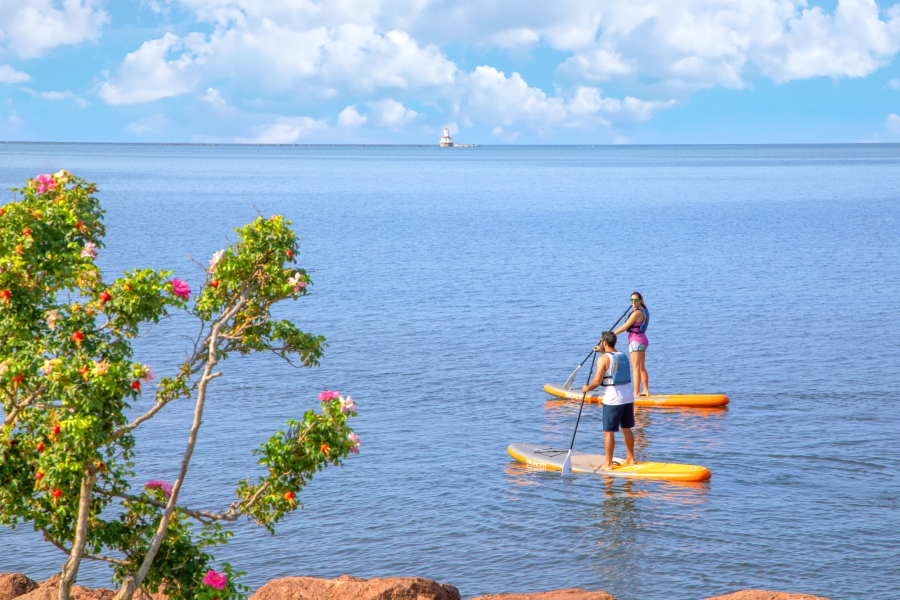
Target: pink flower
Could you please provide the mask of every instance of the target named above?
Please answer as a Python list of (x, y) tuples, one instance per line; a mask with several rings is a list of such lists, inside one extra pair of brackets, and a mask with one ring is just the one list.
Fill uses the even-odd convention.
[(214, 253), (214, 254), (210, 260), (209, 272), (213, 272), (215, 269), (218, 263), (224, 255), (224, 249)]
[(144, 372), (141, 378), (147, 384), (158, 376), (154, 373), (153, 373), (150, 366), (146, 364)]
[(344, 413), (351, 412), (349, 411), (355, 412), (357, 408), (352, 398), (349, 396), (345, 399), (341, 397), (341, 411)]
[(152, 489), (157, 488), (162, 490), (165, 494), (167, 498), (171, 497), (172, 491), (172, 485), (166, 482), (158, 480), (151, 480), (146, 483), (144, 487), (146, 489)]
[(355, 444), (349, 451), (354, 454), (359, 454), (360, 443), (360, 439), (358, 435), (352, 432), (347, 436), (349, 440)]
[(297, 271), (288, 281), (289, 284), (294, 286), (294, 292), (297, 293), (299, 292), (301, 288), (305, 288), (307, 284), (306, 282), (302, 280), (303, 274)]
[(318, 398), (321, 402), (325, 402), (339, 397), (339, 392), (337, 391), (326, 390), (319, 394)]
[(37, 193), (41, 194), (48, 190), (51, 190), (57, 188), (57, 183), (50, 174), (41, 174), (34, 178), (33, 183)]
[(85, 244), (85, 246), (81, 253), (81, 257), (92, 258), (96, 258), (97, 254), (96, 248), (97, 248), (96, 244), (89, 242)]
[(227, 577), (225, 574), (219, 573), (213, 570), (209, 570), (204, 577), (203, 584), (221, 591), (226, 587), (227, 581)]
[(191, 293), (191, 291), (187, 283), (174, 277), (171, 281), (173, 288), (173, 293), (178, 296), (184, 299), (188, 299)]

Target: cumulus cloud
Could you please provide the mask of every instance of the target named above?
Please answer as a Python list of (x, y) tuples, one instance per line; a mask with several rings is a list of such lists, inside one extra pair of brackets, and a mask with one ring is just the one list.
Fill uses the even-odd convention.
[(128, 124), (125, 128), (128, 131), (140, 135), (157, 132), (170, 122), (163, 114), (156, 114)]
[(402, 127), (419, 115), (416, 111), (407, 108), (401, 103), (392, 99), (385, 99), (372, 104), (373, 112), (379, 125), (387, 126), (397, 128)]
[(358, 127), (364, 124), (369, 120), (364, 116), (357, 112), (355, 106), (347, 106), (338, 114), (338, 124), (345, 127)]
[(18, 83), (30, 81), (31, 79), (30, 75), (23, 72), (20, 72), (8, 65), (0, 65), (0, 83)]
[(446, 43), (489, 44), (501, 49), (509, 48), (518, 31), (530, 31), (549, 47), (573, 54), (560, 68), (560, 74), (584, 82), (618, 80), (632, 82), (657, 82), (672, 88), (690, 90), (713, 86), (741, 88), (760, 74), (779, 82), (822, 76), (837, 78), (865, 76), (888, 63), (900, 49), (900, 8), (895, 7), (880, 12), (875, 0), (838, 0), (836, 8), (830, 13), (803, 0), (682, 0), (676, 3), (669, 0), (559, 0), (553, 3), (524, 0), (511, 9), (508, 4), (463, 0), (453, 3), (423, 2), (408, 20), (408, 31), (425, 43), (433, 39)]
[(0, 39), (17, 55), (23, 58), (32, 58), (40, 56), (44, 51), (63, 45), (77, 44), (86, 41), (96, 41), (100, 36), (100, 30), (108, 20), (108, 16), (99, 6), (100, 0), (64, 0), (57, 2), (50, 0), (4, 0), (0, 6)]
[(900, 117), (896, 114), (892, 113), (885, 119), (884, 127), (888, 132), (896, 134), (900, 134)]
[(206, 93), (201, 98), (201, 100), (215, 107), (222, 108), (226, 107), (227, 103), (221, 96), (218, 90), (211, 87), (206, 89)]
[(892, 78), (888, 83), (886, 87), (896, 90), (900, 90), (900, 79), (896, 78)]
[[(550, 96), (542, 90), (528, 85), (518, 72), (508, 76), (492, 67), (480, 66), (465, 79), (468, 90), (465, 102), (465, 110), (476, 120), (493, 122), (505, 127), (522, 123), (541, 133), (549, 133), (554, 127), (577, 127), (587, 125), (597, 125), (626, 124), (646, 121), (657, 111), (674, 106), (675, 100), (659, 101), (645, 101), (630, 96), (622, 100), (602, 96), (598, 89), (582, 86), (568, 99), (558, 96)], [(504, 133), (501, 127), (495, 136)]]
[(278, 92), (300, 88), (307, 89), (322, 97), (333, 96), (336, 88), (370, 94), (384, 88), (407, 90), (452, 84), (458, 67), (435, 46), (421, 46), (405, 32), (394, 30), (379, 35), (372, 26), (347, 23), (333, 27), (320, 26), (309, 28), (307, 24), (261, 18), (241, 18), (233, 22), (227, 27), (218, 27), (210, 36), (196, 32), (182, 38), (170, 32), (158, 39), (144, 42), (141, 47), (127, 56), (115, 79), (102, 83), (98, 89), (99, 95), (111, 105), (145, 102), (186, 93), (205, 80), (226, 77), (259, 82), (263, 91)]
[[(198, 68), (204, 62), (203, 49), (203, 36), (199, 34), (192, 34), (184, 38), (168, 32), (161, 38), (144, 42), (139, 49), (127, 55), (120, 69), (118, 79), (101, 83), (97, 91), (98, 95), (108, 103), (112, 105), (135, 104), (183, 94), (191, 90), (195, 85), (200, 76)], [(178, 56), (169, 56), (181, 52)]]

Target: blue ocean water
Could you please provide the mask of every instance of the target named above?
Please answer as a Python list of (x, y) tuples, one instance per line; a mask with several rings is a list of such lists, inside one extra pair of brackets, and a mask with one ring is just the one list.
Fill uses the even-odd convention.
[[(275, 537), (242, 523), (231, 526), (236, 537), (216, 556), (247, 572), (250, 586), (287, 575), (423, 576), (455, 584), (465, 598), (484, 593), (536, 591), (573, 586), (608, 590), (622, 600), (693, 600), (746, 588), (779, 589), (841, 598), (894, 598), (900, 585), (900, 419), (897, 402), (900, 385), (900, 148), (894, 145), (622, 147), (301, 147), (0, 144), (0, 189), (20, 185), (29, 177), (64, 167), (98, 184), (107, 213), (108, 245), (98, 258), (108, 277), (135, 266), (164, 267), (196, 287), (204, 276), (191, 258), (203, 262), (256, 213), (292, 218), (314, 286), (309, 297), (278, 309), (305, 330), (327, 336), (330, 345), (319, 369), (293, 369), (271, 356), (229, 361), (213, 392), (186, 488), (189, 504), (207, 509), (226, 506), (236, 481), (256, 471), (250, 451), (284, 423), (314, 405), (322, 388), (351, 393), (358, 405), (362, 454), (320, 475), (301, 496), (306, 508), (282, 522)], [(725, 411), (638, 409), (637, 458), (706, 465), (714, 473), (710, 483), (690, 485), (581, 476), (570, 479), (522, 468), (505, 453), (511, 441), (566, 444), (578, 405), (554, 400), (540, 389), (546, 381), (562, 382), (624, 308), (633, 290), (642, 292), (652, 313), (647, 364), (654, 393), (725, 392), (733, 401)], [(184, 447), (192, 405), (173, 405), (139, 432), (140, 477), (172, 480)], [(31, 530), (0, 530), (0, 571), (21, 571), (40, 579), (57, 571), (64, 558)], [(165, 375), (182, 355), (196, 326), (183, 317), (155, 327), (139, 344), (138, 357)], [(585, 451), (603, 448), (599, 408), (587, 405), (575, 446)], [(108, 568), (91, 563), (82, 570), (83, 585), (108, 584)]]

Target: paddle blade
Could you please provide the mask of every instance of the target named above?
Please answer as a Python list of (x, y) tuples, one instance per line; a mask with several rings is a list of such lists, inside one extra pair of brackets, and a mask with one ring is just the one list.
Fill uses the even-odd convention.
[(571, 390), (575, 377), (581, 366), (580, 364), (572, 373), (569, 377), (565, 383), (564, 390)]
[(567, 454), (562, 466), (562, 476), (571, 476), (572, 472), (571, 462), (572, 450), (570, 449)]

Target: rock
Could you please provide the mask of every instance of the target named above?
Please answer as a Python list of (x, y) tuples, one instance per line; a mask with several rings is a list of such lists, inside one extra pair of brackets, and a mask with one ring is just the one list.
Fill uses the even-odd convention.
[[(58, 596), (58, 587), (59, 575), (57, 574), (47, 580), (39, 583), (39, 587), (27, 593), (18, 597), (17, 600), (56, 600)], [(102, 588), (92, 589), (77, 585), (72, 587), (71, 594), (72, 600), (112, 600), (115, 594), (113, 590)]]
[(251, 596), (249, 600), (460, 600), (459, 590), (451, 585), (438, 583), (432, 580), (417, 577), (381, 578), (363, 579), (345, 575), (332, 580), (309, 577), (290, 577), (272, 580), (261, 587)]
[(744, 590), (732, 593), (709, 598), (706, 600), (829, 600), (828, 598), (806, 594), (799, 594), (761, 590)]
[(11, 600), (21, 596), (37, 588), (39, 584), (21, 573), (0, 573), (0, 600)]
[(612, 595), (604, 591), (588, 591), (578, 588), (570, 588), (539, 593), (505, 594), (498, 594), (479, 596), (471, 600), (616, 600)]

